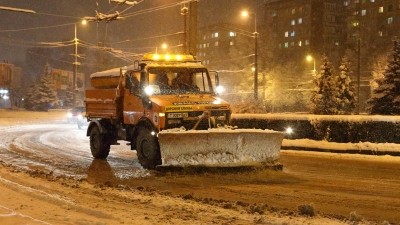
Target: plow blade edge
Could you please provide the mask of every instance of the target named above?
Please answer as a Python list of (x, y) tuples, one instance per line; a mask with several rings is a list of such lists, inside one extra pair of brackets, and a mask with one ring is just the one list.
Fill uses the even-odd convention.
[(281, 146), (284, 135), (283, 133), (269, 130), (253, 129), (210, 129), (208, 130), (185, 131), (179, 130), (176, 131), (172, 130), (161, 131), (158, 135), (160, 146), (162, 162), (162, 166), (201, 166), (224, 167), (247, 166), (254, 166), (274, 163), (278, 160)]

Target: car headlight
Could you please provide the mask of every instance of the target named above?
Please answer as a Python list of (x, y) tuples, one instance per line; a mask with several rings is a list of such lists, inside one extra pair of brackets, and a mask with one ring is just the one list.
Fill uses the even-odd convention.
[(67, 115), (68, 118), (72, 118), (72, 116), (73, 116), (71, 112), (68, 112)]
[(77, 117), (79, 120), (83, 119), (83, 117), (80, 113)]

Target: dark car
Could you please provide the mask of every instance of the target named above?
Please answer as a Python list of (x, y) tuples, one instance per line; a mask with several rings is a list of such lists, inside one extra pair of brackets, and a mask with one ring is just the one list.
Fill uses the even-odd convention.
[(69, 110), (67, 114), (67, 122), (70, 123), (77, 123), (79, 129), (83, 128), (82, 127), (87, 125), (87, 123), (88, 123), (86, 118), (85, 115), (86, 112), (85, 107), (81, 106), (77, 106), (79, 107), (75, 107)]

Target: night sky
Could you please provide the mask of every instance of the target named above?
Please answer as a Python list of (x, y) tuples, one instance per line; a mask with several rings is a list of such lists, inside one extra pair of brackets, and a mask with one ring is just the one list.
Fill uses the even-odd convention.
[[(84, 16), (95, 16), (95, 10), (104, 13), (122, 12), (129, 6), (118, 6), (114, 3), (109, 4), (109, 0), (0, 0), (0, 6), (14, 7), (34, 10), (38, 14), (30, 14), (0, 10), (0, 60), (7, 60), (13, 63), (23, 63), (26, 48), (34, 46), (38, 42), (53, 42), (73, 40), (74, 36), (74, 28), (73, 24), (43, 29), (21, 30), (41, 27), (45, 27), (79, 22)], [(90, 22), (86, 26), (78, 25), (78, 38), (89, 43), (105, 42), (115, 48), (129, 48), (129, 52), (139, 52), (147, 48), (151, 51), (163, 42), (162, 38), (142, 40), (137, 39), (175, 33), (182, 30), (182, 21), (179, 5), (169, 8), (128, 17), (124, 19), (108, 23), (102, 22)], [(258, 9), (257, 15), (262, 15), (262, 0), (199, 0), (199, 26), (221, 22), (228, 22), (239, 23), (238, 15), (242, 8)], [(133, 7), (121, 14), (122, 17), (138, 11), (180, 2), (179, 0), (145, 0), (140, 4)], [(124, 42), (124, 44), (116, 44), (124, 40), (138, 40), (136, 41)]]

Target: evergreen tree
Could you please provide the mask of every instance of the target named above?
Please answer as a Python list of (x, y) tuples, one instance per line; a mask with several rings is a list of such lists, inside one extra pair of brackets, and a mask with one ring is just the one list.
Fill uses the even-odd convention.
[(52, 107), (59, 102), (56, 92), (53, 88), (51, 82), (50, 76), (45, 74), (41, 76), (39, 81), (28, 89), (27, 94), (25, 100), (25, 107), (30, 110), (45, 111)]
[(312, 92), (311, 99), (311, 108), (313, 113), (326, 115), (333, 114), (337, 114), (337, 94), (335, 84), (335, 80), (333, 76), (333, 70), (329, 61), (326, 55), (324, 55), (323, 58), (319, 73), (315, 75), (314, 82), (315, 87)]
[(24, 107), (29, 110), (32, 110), (34, 106), (34, 93), (36, 93), (36, 91), (37, 85), (33, 84), (28, 88), (28, 89), (25, 96), (24, 101)]
[(369, 108), (371, 114), (396, 115), (400, 115), (400, 44), (397, 40), (394, 41), (392, 51), (388, 61), (388, 64), (383, 74), (383, 78), (377, 78), (375, 81), (378, 85), (373, 91), (371, 98), (368, 100)]
[(338, 76), (336, 77), (337, 97), (337, 105), (338, 103), (337, 109), (339, 114), (351, 114), (351, 113), (354, 109), (356, 104), (356, 100), (354, 94), (355, 93), (354, 89), (354, 85), (351, 83), (350, 72), (349, 67), (350, 69), (350, 63), (347, 57), (343, 57), (342, 62), (339, 68), (340, 72)]
[(56, 92), (53, 88), (51, 82), (51, 81), (48, 75), (43, 75), (39, 81), (37, 85), (37, 88), (35, 93), (34, 94), (34, 99), (33, 101), (34, 105), (33, 109), (41, 111), (47, 111), (48, 109), (53, 107), (54, 105), (58, 103), (58, 98)]

